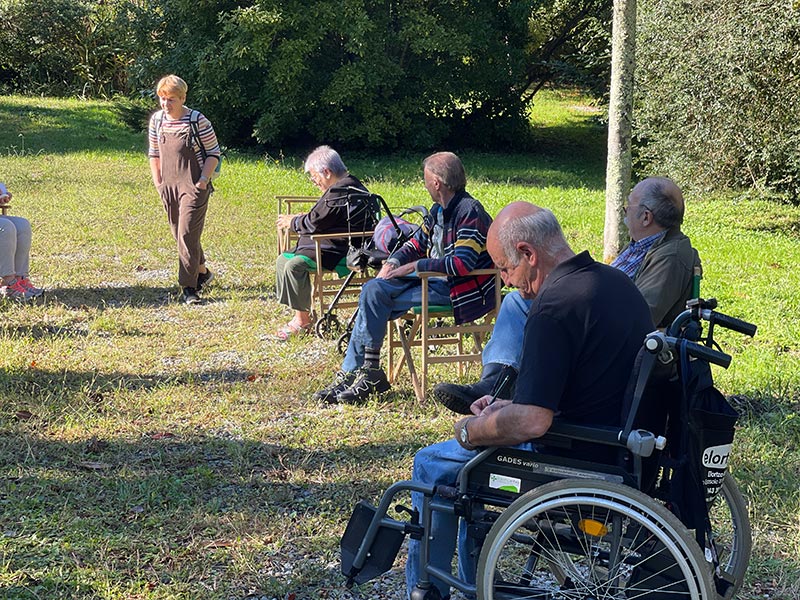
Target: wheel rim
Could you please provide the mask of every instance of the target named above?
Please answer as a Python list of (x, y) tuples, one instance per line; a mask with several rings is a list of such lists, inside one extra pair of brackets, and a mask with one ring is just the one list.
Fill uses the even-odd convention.
[(708, 569), (697, 545), (679, 522), (663, 515), (661, 509), (652, 499), (585, 485), (571, 490), (560, 489), (546, 497), (534, 496), (527, 506), (509, 507), (510, 515), (501, 517), (487, 536), (478, 570), (479, 598), (486, 600), (504, 599), (593, 600), (646, 598), (651, 599), (711, 598)]

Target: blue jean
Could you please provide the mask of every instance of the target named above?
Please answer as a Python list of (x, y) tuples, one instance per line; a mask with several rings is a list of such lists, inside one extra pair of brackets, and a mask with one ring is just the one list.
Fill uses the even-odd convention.
[[(344, 372), (353, 372), (364, 364), (365, 348), (380, 349), (386, 334), (387, 322), (403, 314), (413, 307), (422, 305), (422, 289), (421, 280), (415, 276), (391, 279), (383, 279), (377, 278), (367, 281), (362, 287), (359, 298), (358, 312), (341, 368)], [(446, 279), (432, 278), (429, 282), (429, 305), (450, 305), (450, 288)]]
[[(447, 572), (451, 571), (452, 559), (455, 553), (456, 535), (458, 531), (458, 577), (469, 583), (475, 583), (477, 557), (473, 555), (475, 548), (475, 540), (466, 536), (466, 524), (456, 516), (436, 511), (432, 516), (432, 539), (429, 546), (430, 564)], [(474, 457), (479, 452), (463, 449), (454, 438), (420, 449), (415, 455), (411, 480), (433, 485), (454, 485), (464, 464)], [(408, 555), (406, 565), (406, 579), (407, 591), (409, 595), (418, 581), (420, 572), (419, 558), (420, 542), (409, 538)], [(416, 492), (412, 494), (412, 507), (422, 513), (423, 495)], [(437, 579), (431, 580), (443, 596), (450, 594), (449, 586)]]
[(482, 364), (497, 363), (511, 366), (519, 372), (525, 325), (532, 300), (523, 299), (517, 290), (506, 295), (501, 304), (492, 333), (491, 337), (484, 347), (482, 355)]
[[(458, 577), (470, 585), (475, 583), (477, 566), (476, 545), (474, 538), (467, 536), (467, 523), (453, 514), (437, 511), (432, 514), (429, 549), (429, 564), (451, 573), (451, 564), (455, 552), (456, 536), (458, 536)], [(430, 485), (455, 485), (459, 474), (464, 465), (478, 454), (478, 451), (465, 450), (455, 439), (451, 439), (420, 449), (415, 455), (411, 480)], [(406, 573), (407, 594), (409, 595), (419, 580), (420, 568), (419, 561), (420, 541), (409, 539)], [(423, 494), (415, 492), (411, 494), (412, 507), (422, 513)], [(450, 593), (449, 587), (443, 582), (434, 578), (432, 581), (443, 597)], [(529, 441), (514, 447), (531, 451), (534, 447)]]

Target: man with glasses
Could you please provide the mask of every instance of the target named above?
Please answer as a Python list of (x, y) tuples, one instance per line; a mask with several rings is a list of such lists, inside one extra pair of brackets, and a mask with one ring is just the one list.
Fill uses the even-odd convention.
[[(625, 211), (625, 221), (632, 241), (611, 264), (631, 277), (649, 305), (653, 322), (660, 328), (666, 327), (685, 307), (685, 303), (692, 295), (694, 268), (700, 269), (700, 260), (688, 237), (680, 229), (684, 217), (685, 203), (680, 189), (672, 180), (662, 177), (651, 177), (640, 182), (631, 191)], [(482, 359), (483, 367), (481, 379), (476, 384), (464, 385), (444, 383), (434, 387), (434, 397), (453, 411), (463, 414), (470, 414), (470, 405), (481, 396), (496, 394), (501, 398), (510, 398), (518, 370), (522, 346), (522, 335), (531, 302), (522, 298), (518, 292), (511, 292), (503, 300), (491, 338), (484, 348)]]

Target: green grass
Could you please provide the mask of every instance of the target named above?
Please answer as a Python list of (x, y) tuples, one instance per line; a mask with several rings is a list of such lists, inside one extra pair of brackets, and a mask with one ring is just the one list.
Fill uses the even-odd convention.
[[(339, 361), (331, 342), (301, 339), (281, 346), (268, 337), (289, 315), (272, 300), (276, 193), (314, 194), (300, 167), (302, 156), (230, 154), (211, 204), (203, 242), (217, 276), (204, 306), (191, 308), (176, 303), (176, 252), (146, 164), (144, 135), (125, 130), (109, 104), (41, 98), (0, 97), (0, 177), (15, 194), (13, 212), (29, 217), (34, 225), (33, 279), (51, 290), (43, 305), (0, 305), (0, 598), (154, 599), (274, 597), (333, 598), (339, 594), (337, 543), (355, 501), (375, 497), (392, 482), (408, 477), (413, 453), (421, 446), (450, 436), (453, 416), (433, 404), (417, 405), (407, 378), (386, 399), (358, 407), (328, 407), (311, 401), (311, 393), (328, 382)], [(735, 354), (731, 370), (716, 373), (719, 384), (745, 413), (737, 437), (733, 469), (751, 504), (756, 549), (742, 598), (798, 598), (800, 573), (799, 490), (800, 389), (798, 209), (740, 197), (689, 197), (685, 229), (701, 252), (706, 272), (702, 294), (719, 298), (722, 311), (759, 324), (755, 340), (719, 333), (724, 346)], [(509, 201), (525, 199), (554, 209), (574, 247), (602, 256), (604, 136), (582, 99), (572, 93), (543, 93), (532, 113), (541, 144), (528, 154), (462, 152), (472, 191), (494, 214)], [(344, 155), (352, 172), (397, 208), (429, 202), (421, 183), (420, 155)], [(454, 378), (451, 369), (435, 369), (433, 381)]]

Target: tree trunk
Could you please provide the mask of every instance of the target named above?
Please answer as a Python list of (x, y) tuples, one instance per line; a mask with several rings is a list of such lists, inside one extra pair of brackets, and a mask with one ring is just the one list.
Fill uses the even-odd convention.
[(628, 232), (623, 222), (623, 210), (631, 181), (631, 121), (632, 117), (635, 57), (636, 17), (636, 0), (614, 0), (612, 31), (612, 56), (609, 111), (608, 152), (606, 179), (606, 203), (604, 241), (604, 262), (609, 263), (617, 256), (628, 240)]

